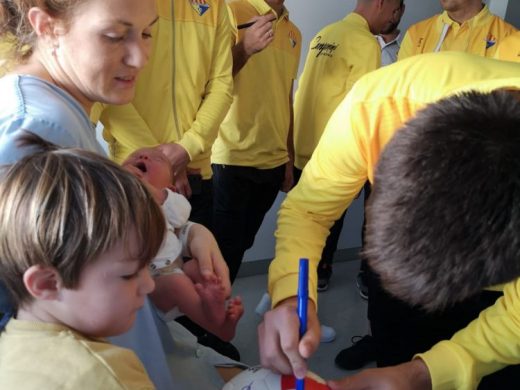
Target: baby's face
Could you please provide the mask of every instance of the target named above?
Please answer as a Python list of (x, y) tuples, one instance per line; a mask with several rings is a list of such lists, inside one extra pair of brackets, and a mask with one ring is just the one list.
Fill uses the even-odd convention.
[(133, 153), (124, 161), (122, 165), (133, 173), (139, 178), (147, 182), (154, 187), (161, 189), (165, 188), (173, 184), (173, 181), (171, 165), (169, 161), (163, 153), (156, 149), (150, 148), (142, 148)]

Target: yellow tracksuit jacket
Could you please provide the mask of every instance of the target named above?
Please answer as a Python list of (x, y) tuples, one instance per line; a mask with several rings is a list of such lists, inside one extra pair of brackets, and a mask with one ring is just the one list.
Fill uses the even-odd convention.
[[(275, 258), (269, 268), (269, 290), (274, 305), (286, 298), (295, 295), (298, 282), (298, 258), (309, 258), (312, 268), (316, 269), (329, 229), (359, 192), (367, 179), (373, 182), (373, 175), (380, 153), (396, 131), (419, 110), (428, 104), (461, 91), (471, 90), (488, 91), (506, 87), (520, 89), (520, 64), (495, 60), (458, 52), (423, 54), (368, 73), (358, 81), (331, 117), (323, 135), (297, 186), (289, 193), (279, 212)], [(451, 340), (442, 342), (421, 356), (429, 368), (435, 390), (446, 389), (472, 390), (481, 376), (506, 364), (520, 363), (520, 281), (516, 280), (506, 285), (503, 297), (468, 327), (458, 332)], [(309, 296), (316, 302), (317, 277), (315, 272), (310, 272)]]
[[(137, 148), (172, 142), (176, 142), (186, 149), (191, 159), (189, 168), (199, 168), (205, 180), (211, 177), (210, 157), (211, 147), (231, 103), (232, 81), (231, 32), (227, 7), (223, 0), (208, 0), (202, 5), (192, 1), (157, 0), (159, 19), (152, 32), (153, 40), (152, 57), (139, 76), (136, 89), (136, 95), (132, 104), (104, 107), (99, 119), (104, 124), (104, 137), (109, 144), (111, 157), (120, 162)], [(100, 111), (93, 110), (93, 117), (98, 116)]]

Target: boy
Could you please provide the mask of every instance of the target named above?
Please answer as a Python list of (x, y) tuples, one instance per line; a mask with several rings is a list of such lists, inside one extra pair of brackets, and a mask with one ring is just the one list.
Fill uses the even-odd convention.
[(200, 274), (198, 266), (192, 261), (183, 262), (183, 257), (197, 257), (197, 253), (209, 251), (215, 256), (221, 256), (217, 243), (209, 230), (202, 225), (187, 221), (191, 208), (185, 197), (174, 192), (172, 168), (170, 162), (160, 150), (151, 148), (142, 148), (131, 154), (122, 165), (145, 183), (163, 209), (168, 224), (164, 244), (150, 266), (155, 277), (157, 287), (151, 295), (152, 301), (161, 311), (166, 312), (167, 319), (177, 317), (181, 312), (201, 326), (225, 341), (229, 341), (234, 337), (237, 323), (244, 312), (240, 297), (235, 297), (229, 300), (226, 308), (226, 288), (223, 281), (215, 275), (204, 277)]
[(6, 284), (16, 308), (15, 315), (0, 335), (0, 388), (25, 389), (57, 388), (70, 389), (154, 389), (139, 360), (131, 351), (111, 345), (102, 338), (125, 333), (133, 324), (137, 310), (143, 305), (145, 296), (155, 288), (146, 266), (161, 246), (165, 224), (161, 210), (140, 182), (112, 162), (93, 153), (76, 149), (58, 150), (34, 136), (26, 139), (26, 143), (37, 144), (44, 150), (21, 160), (6, 170), (0, 185), (0, 279)]

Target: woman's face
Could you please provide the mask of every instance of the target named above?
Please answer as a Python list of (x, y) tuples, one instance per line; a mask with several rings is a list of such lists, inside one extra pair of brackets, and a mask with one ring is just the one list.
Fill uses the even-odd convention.
[(73, 95), (83, 106), (88, 107), (95, 102), (115, 104), (125, 104), (133, 99), (137, 75), (147, 62), (151, 46), (151, 28), (157, 17), (154, 0), (88, 0), (79, 4), (68, 22), (55, 37), (54, 63), (50, 72), (56, 83)]

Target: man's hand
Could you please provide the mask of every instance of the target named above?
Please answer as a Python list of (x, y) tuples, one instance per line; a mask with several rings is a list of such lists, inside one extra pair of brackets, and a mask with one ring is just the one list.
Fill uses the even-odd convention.
[(270, 15), (256, 16), (250, 20), (255, 22), (253, 25), (246, 29), (242, 42), (243, 48), (246, 55), (250, 56), (261, 51), (271, 43), (274, 39), (273, 22), (274, 18), (272, 14), (268, 14)]
[(233, 78), (242, 69), (252, 55), (263, 50), (273, 41), (274, 37), (273, 25), (274, 17), (271, 13), (270, 15), (257, 16), (253, 17), (250, 22), (256, 22), (248, 28), (244, 33), (241, 40), (233, 46), (232, 50), (233, 62)]
[(292, 161), (288, 161), (285, 166), (285, 175), (284, 180), (281, 187), (281, 191), (286, 193), (290, 191), (294, 185), (294, 166)]
[(191, 187), (188, 180), (187, 173), (186, 169), (178, 170), (175, 174), (174, 181), (174, 185), (177, 192), (184, 196), (188, 199), (191, 197), (192, 193)]
[(190, 161), (190, 157), (187, 151), (180, 145), (176, 143), (167, 143), (158, 145), (157, 148), (167, 157), (171, 164), (174, 172), (175, 173), (180, 170), (186, 169), (187, 166)]
[(431, 378), (427, 367), (421, 359), (415, 359), (410, 362), (391, 367), (372, 369), (367, 369), (356, 375), (347, 377), (337, 381), (328, 381), (327, 384), (333, 390), (430, 390), (432, 387)]
[(260, 361), (262, 366), (283, 374), (293, 374), (299, 378), (303, 378), (306, 374), (307, 370), (307, 365), (305, 359), (309, 358), (316, 350), (319, 345), (320, 339), (320, 326), (314, 303), (309, 300), (308, 311), (307, 331), (301, 340), (299, 338), (299, 319), (297, 313), (297, 299), (293, 297), (280, 302), (277, 307), (265, 313), (263, 319), (258, 328)]

